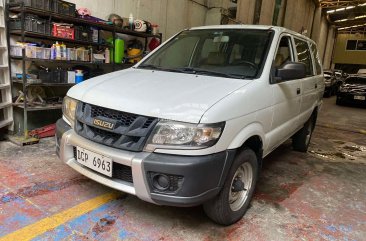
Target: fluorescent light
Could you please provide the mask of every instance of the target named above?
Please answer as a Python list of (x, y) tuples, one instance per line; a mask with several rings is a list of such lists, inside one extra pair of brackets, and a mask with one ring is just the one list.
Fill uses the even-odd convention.
[(328, 10), (327, 13), (334, 13), (336, 11), (334, 10)]
[(336, 12), (340, 11), (344, 11), (346, 9), (344, 8), (340, 8), (335, 10)]
[(366, 15), (362, 15), (360, 16), (356, 16), (355, 19), (366, 18)]
[(346, 10), (355, 8), (355, 6), (349, 6), (345, 8), (347, 9)]
[(349, 20), (347, 19), (343, 19), (339, 20), (335, 20), (335, 22), (343, 22)]
[(362, 3), (364, 4), (359, 4), (356, 6), (366, 6), (366, 3)]

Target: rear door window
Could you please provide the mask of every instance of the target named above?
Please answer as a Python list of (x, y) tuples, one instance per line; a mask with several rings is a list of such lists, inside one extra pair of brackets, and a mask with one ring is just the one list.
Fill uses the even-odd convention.
[(321, 63), (318, 52), (316, 45), (314, 43), (310, 43), (312, 55), (314, 59), (315, 65), (316, 74), (319, 75), (320, 75), (322, 70)]
[(306, 74), (307, 76), (311, 76), (314, 75), (313, 72), (313, 66), (312, 62), (311, 53), (308, 45), (305, 41), (295, 38), (295, 42), (298, 60), (298, 62), (304, 63), (306, 67)]

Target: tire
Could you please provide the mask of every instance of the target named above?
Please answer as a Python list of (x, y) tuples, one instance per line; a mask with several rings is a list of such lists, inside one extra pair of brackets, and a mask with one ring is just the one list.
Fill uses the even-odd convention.
[(336, 105), (343, 105), (343, 103), (341, 99), (337, 98), (336, 101)]
[[(203, 204), (204, 211), (209, 218), (215, 222), (222, 225), (230, 225), (236, 222), (242, 218), (247, 210), (253, 195), (258, 175), (258, 162), (257, 157), (253, 150), (246, 148), (237, 155), (227, 176), (221, 191), (215, 198)], [(239, 190), (244, 187), (247, 190)]]
[(325, 98), (329, 98), (331, 95), (331, 90), (329, 90), (323, 93), (325, 94), (323, 95)]
[(296, 151), (303, 152), (307, 152), (308, 148), (315, 125), (316, 119), (316, 115), (313, 114), (300, 130), (293, 136), (292, 141), (292, 145), (294, 150)]

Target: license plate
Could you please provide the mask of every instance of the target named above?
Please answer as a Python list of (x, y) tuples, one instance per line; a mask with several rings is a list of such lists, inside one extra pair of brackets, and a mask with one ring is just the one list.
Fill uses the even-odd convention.
[(365, 96), (354, 96), (354, 99), (357, 100), (365, 100), (366, 98)]
[(77, 162), (93, 170), (103, 174), (107, 176), (112, 177), (112, 159), (85, 149), (78, 147), (77, 148)]

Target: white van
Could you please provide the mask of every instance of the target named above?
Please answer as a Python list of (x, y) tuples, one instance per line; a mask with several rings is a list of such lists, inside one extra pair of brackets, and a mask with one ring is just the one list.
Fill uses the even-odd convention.
[(307, 37), (280, 27), (264, 26), (227, 25), (190, 28), (175, 35), (133, 67), (91, 79), (71, 88), (63, 102), (63, 118), (57, 122), (57, 152), (61, 160), (80, 173), (102, 184), (136, 196), (145, 201), (159, 205), (190, 206), (203, 204), (205, 213), (218, 224), (229, 225), (242, 218), (252, 197), (262, 163), (262, 159), (287, 139), (292, 138), (294, 150), (306, 153), (322, 101), (324, 86), (323, 74), (315, 43)]

